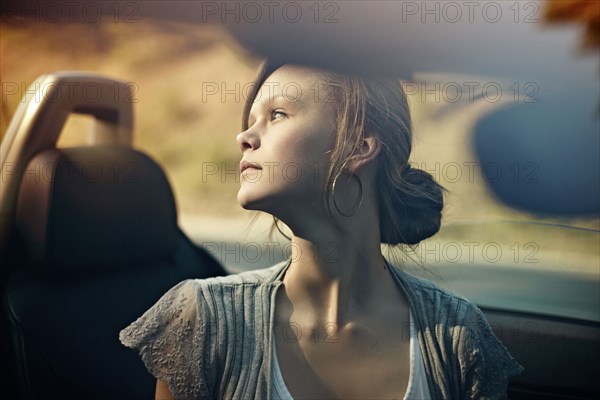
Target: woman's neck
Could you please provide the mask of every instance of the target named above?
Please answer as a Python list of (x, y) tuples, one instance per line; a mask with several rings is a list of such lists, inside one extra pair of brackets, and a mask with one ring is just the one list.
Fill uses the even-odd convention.
[(294, 235), (292, 239), (292, 247), (291, 263), (283, 278), (286, 293), (297, 314), (306, 319), (305, 323), (334, 323), (342, 325), (370, 312), (374, 308), (379, 307), (382, 301), (393, 299), (389, 295), (397, 290), (381, 252), (379, 237), (369, 237), (358, 231), (348, 235), (327, 235), (323, 230), (309, 238), (305, 238)]
[(386, 265), (381, 249), (378, 202), (372, 193), (366, 193), (361, 205), (355, 214), (349, 218), (339, 215), (334, 220), (322, 203), (315, 202), (313, 207), (309, 204), (300, 209), (282, 209), (275, 213), (292, 231), (291, 263), (283, 277), (285, 301), (292, 309), (286, 310), (307, 323), (334, 323), (342, 325), (379, 310), (387, 305), (403, 298), (398, 287)]

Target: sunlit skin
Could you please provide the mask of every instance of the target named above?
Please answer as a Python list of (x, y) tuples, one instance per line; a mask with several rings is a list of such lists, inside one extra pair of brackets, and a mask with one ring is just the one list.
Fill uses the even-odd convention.
[[(249, 170), (242, 173), (238, 201), (243, 208), (263, 211), (277, 217), (292, 230), (292, 261), (276, 294), (274, 337), (279, 365), (287, 387), (294, 398), (311, 399), (335, 398), (352, 399), (402, 399), (408, 386), (410, 359), (408, 333), (409, 315), (407, 299), (386, 268), (380, 247), (379, 221), (376, 197), (374, 160), (380, 152), (379, 144), (373, 135), (368, 135), (347, 166), (349, 172), (357, 174), (363, 183), (363, 203), (353, 217), (340, 216), (332, 205), (333, 219), (321, 197), (329, 151), (334, 147), (335, 104), (326, 101), (328, 90), (314, 90), (321, 77), (316, 71), (305, 67), (285, 65), (274, 72), (267, 80), (252, 107), (247, 130), (236, 135), (243, 160), (261, 165), (263, 171)], [(358, 200), (357, 183), (344, 174), (336, 186), (336, 196), (340, 206), (349, 213)], [(167, 384), (158, 380), (156, 398), (170, 399)], [(284, 91), (293, 86), (301, 89)]]

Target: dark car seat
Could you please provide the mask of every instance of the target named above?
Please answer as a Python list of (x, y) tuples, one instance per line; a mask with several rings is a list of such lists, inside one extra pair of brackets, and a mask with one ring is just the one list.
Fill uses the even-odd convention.
[(150, 307), (171, 287), (185, 279), (223, 275), (227, 273), (220, 263), (205, 250), (191, 242), (177, 225), (176, 205), (168, 180), (159, 166), (147, 156), (125, 145), (107, 145), (58, 149), (53, 147), (41, 150), (29, 160), (22, 176), (15, 204), (13, 250), (20, 253), (3, 287), (3, 301), (20, 394), (28, 399), (154, 399), (155, 380), (146, 370), (138, 355), (119, 343), (118, 333)]

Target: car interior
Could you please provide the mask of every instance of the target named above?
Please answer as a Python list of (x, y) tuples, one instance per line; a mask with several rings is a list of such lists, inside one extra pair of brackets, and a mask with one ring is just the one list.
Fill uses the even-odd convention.
[[(3, 347), (0, 371), (3, 399), (154, 399), (155, 381), (136, 354), (119, 343), (118, 332), (142, 314), (170, 288), (183, 280), (229, 275), (233, 271), (206, 248), (189, 237), (179, 225), (172, 186), (160, 164), (131, 145), (135, 131), (133, 103), (113, 102), (114, 87), (131, 97), (131, 87), (117, 77), (81, 71), (49, 71), (32, 84), (7, 128), (0, 151), (2, 186), (0, 193), (0, 295), (2, 299), (0, 338)], [(473, 300), (481, 308), (497, 336), (526, 371), (510, 380), (509, 399), (599, 399), (600, 391), (600, 278), (541, 270), (503, 270), (487, 266), (446, 264), (438, 283)], [(565, 88), (554, 86), (537, 108), (507, 107), (480, 120), (474, 129), (474, 147), (481, 160), (507, 166), (533, 160), (548, 171), (539, 187), (525, 186), (505, 181), (490, 184), (500, 200), (511, 206), (542, 214), (599, 216), (600, 212), (599, 118), (581, 107), (582, 103), (598, 104), (598, 77), (574, 73), (572, 83), (580, 102), (550, 101)], [(294, 60), (307, 65), (348, 69), (357, 52), (351, 39), (340, 45), (329, 32), (312, 29), (310, 24), (294, 26), (291, 31), (278, 24), (266, 26), (238, 23), (229, 28), (244, 46), (259, 55)], [(421, 36), (422, 46), (435, 49), (406, 65), (393, 57), (384, 67), (367, 59), (383, 59), (389, 50), (383, 44), (402, 35), (408, 25), (394, 27), (391, 22), (366, 33), (370, 40), (383, 45), (369, 48), (354, 68), (360, 72), (411, 71), (431, 62), (439, 48), (433, 36)], [(61, 148), (55, 147), (69, 114), (90, 114), (96, 123), (89, 146)], [(92, 101), (81, 90), (86, 82), (99, 86), (103, 96)], [(458, 40), (477, 31), (476, 25), (461, 33), (449, 28), (438, 33)], [(293, 55), (285, 45), (299, 35), (311, 38), (316, 47), (296, 43)], [(469, 38), (470, 50), (488, 48), (488, 43)], [(335, 26), (350, 38), (356, 37), (349, 25)], [(431, 279), (427, 271), (417, 268), (409, 272)], [(187, 19), (191, 17), (166, 13), (164, 18)], [(398, 40), (394, 51), (403, 52), (405, 43)], [(162, 13), (148, 5), (147, 15)], [(480, 69), (501, 68), (481, 62)], [(567, 149), (557, 163), (557, 149)], [(40, 86), (52, 88), (42, 93), (34, 89)], [(357, 16), (365, 2), (357, 2)], [(566, 141), (564, 131), (569, 130), (571, 140)], [(566, 118), (577, 122), (560, 125)]]
[[(3, 197), (3, 214), (9, 201), (12, 206), (11, 226), (7, 227), (11, 243), (3, 258), (3, 319), (2, 340), (9, 362), (3, 363), (5, 386), (14, 390), (8, 398), (73, 399), (141, 399), (153, 397), (155, 381), (134, 353), (121, 346), (117, 333), (156, 302), (168, 289), (184, 279), (226, 275), (225, 269), (210, 253), (195, 244), (179, 229), (172, 190), (160, 166), (147, 156), (131, 147), (131, 103), (117, 109), (111, 100), (92, 103), (83, 101), (79, 92), (75, 100), (62, 95), (55, 101), (36, 102), (33, 98), (24, 107), (23, 119), (8, 133), (11, 143), (3, 142), (3, 174), (10, 166), (23, 172), (2, 189), (6, 197), (12, 183), (17, 184), (14, 198)], [(58, 150), (54, 146), (66, 117), (70, 112), (89, 113), (100, 121), (99, 144)], [(119, 83), (93, 74), (59, 73), (41, 77), (44, 82), (52, 82), (59, 91), (74, 82), (92, 81), (103, 86)]]

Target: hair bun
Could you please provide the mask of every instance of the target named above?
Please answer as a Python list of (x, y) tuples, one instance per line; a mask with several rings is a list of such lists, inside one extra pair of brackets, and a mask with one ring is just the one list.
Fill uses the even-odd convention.
[(441, 212), (443, 208), (443, 187), (435, 181), (432, 175), (425, 171), (414, 168), (407, 164), (401, 172), (404, 185), (394, 191), (393, 200), (394, 207), (399, 217), (399, 226), (394, 228), (390, 226), (382, 230), (382, 242), (390, 244), (416, 244), (425, 239), (432, 236), (439, 231), (441, 223)]

